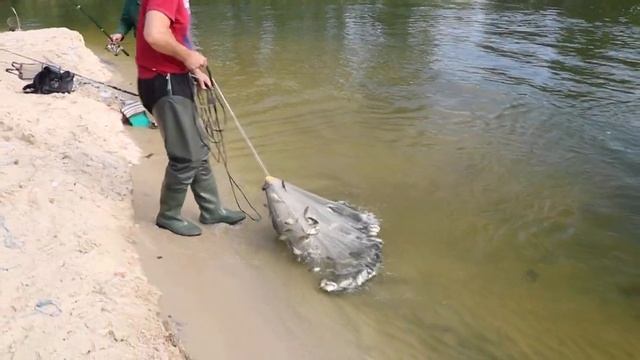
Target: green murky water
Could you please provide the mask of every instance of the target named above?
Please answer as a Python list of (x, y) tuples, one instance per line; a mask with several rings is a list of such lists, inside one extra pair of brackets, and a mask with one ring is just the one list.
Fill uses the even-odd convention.
[[(332, 303), (364, 358), (514, 358), (633, 359), (640, 354), (640, 23), (640, 4), (632, 1), (194, 1), (195, 33), (206, 53), (210, 56), (216, 76), (273, 174), (330, 198), (346, 199), (376, 212), (383, 220), (385, 272), (358, 295), (336, 298)], [(64, 1), (14, 1), (27, 27), (63, 25), (81, 29), (92, 45), (101, 44), (100, 34)], [(229, 131), (229, 149), (235, 171), (250, 188), (259, 188), (262, 176), (237, 134)], [(101, 1), (85, 1), (88, 9), (113, 28), (119, 10)], [(293, 287), (314, 286), (309, 280)], [(0, 14), (8, 14), (4, 0)]]

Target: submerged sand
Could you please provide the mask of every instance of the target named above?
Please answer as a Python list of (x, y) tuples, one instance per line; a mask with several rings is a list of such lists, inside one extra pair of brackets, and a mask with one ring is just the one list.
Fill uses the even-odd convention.
[[(27, 83), (3, 71), (0, 75), (0, 255), (0, 359), (171, 359), (183, 357), (158, 318), (158, 291), (147, 282), (132, 243), (133, 218), (130, 167), (137, 162), (141, 150), (124, 133), (119, 113), (100, 101), (99, 92), (78, 91), (68, 95), (41, 95), (23, 94), (20, 89)], [(58, 28), (0, 34), (0, 47), (35, 58), (52, 62), (97, 80), (109, 80), (110, 72), (85, 45), (80, 33)], [(0, 65), (8, 67), (11, 61), (30, 62), (0, 50)]]

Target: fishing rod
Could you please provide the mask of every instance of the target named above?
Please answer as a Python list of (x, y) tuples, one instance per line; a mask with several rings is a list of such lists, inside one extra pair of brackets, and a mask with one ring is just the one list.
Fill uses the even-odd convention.
[[(72, 71), (75, 75), (79, 77), (92, 83), (97, 84), (108, 87), (126, 94), (137, 97), (139, 96), (138, 94), (121, 88), (116, 86), (92, 79)], [(49, 66), (61, 69), (61, 67), (56, 65), (47, 63), (25, 55), (17, 53), (7, 49), (0, 48), (0, 50), (23, 58), (32, 61), (36, 62), (44, 66)]]
[(114, 42), (110, 35), (106, 31), (97, 21), (97, 20), (85, 11), (79, 3), (73, 0), (68, 1), (78, 10), (82, 13), (94, 23), (98, 28), (110, 41), (106, 48), (116, 56), (121, 52), (127, 56), (131, 56), (120, 44)]

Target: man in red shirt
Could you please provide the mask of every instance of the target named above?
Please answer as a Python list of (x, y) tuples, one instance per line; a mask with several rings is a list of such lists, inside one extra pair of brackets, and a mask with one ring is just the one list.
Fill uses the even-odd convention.
[(201, 212), (199, 219), (201, 223), (208, 224), (221, 223), (234, 224), (244, 220), (245, 216), (242, 212), (224, 209), (220, 203), (216, 184), (209, 163), (209, 147), (203, 140), (202, 127), (197, 115), (194, 100), (195, 83), (193, 77), (201, 88), (211, 87), (210, 79), (204, 74), (203, 69), (207, 64), (207, 60), (202, 54), (191, 49), (189, 0), (143, 0), (140, 9), (140, 16), (136, 37), (138, 77), (138, 88), (143, 105), (152, 113), (158, 122), (163, 138), (169, 161), (165, 172), (160, 201), (160, 210), (156, 218), (156, 224), (177, 234), (185, 236), (196, 236), (201, 234), (201, 228), (181, 216), (181, 209), (190, 185)]

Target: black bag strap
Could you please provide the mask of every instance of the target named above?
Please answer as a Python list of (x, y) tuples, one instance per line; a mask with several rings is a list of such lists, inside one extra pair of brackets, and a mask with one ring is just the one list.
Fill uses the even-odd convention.
[(36, 88), (33, 82), (29, 84), (25, 85), (22, 89), (24, 93), (34, 93), (36, 92)]
[(34, 76), (32, 83), (25, 85), (22, 89), (24, 93), (41, 93), (42, 91), (43, 80), (47, 79), (47, 75), (52, 71), (49, 67), (44, 67), (39, 73)]

